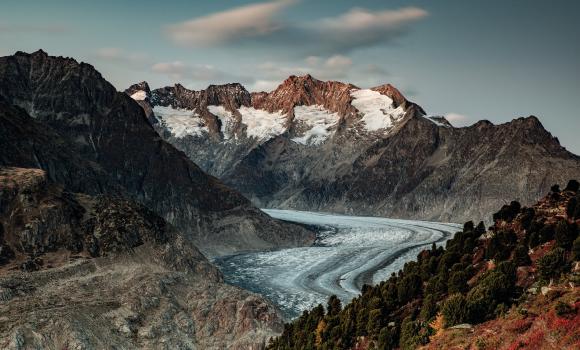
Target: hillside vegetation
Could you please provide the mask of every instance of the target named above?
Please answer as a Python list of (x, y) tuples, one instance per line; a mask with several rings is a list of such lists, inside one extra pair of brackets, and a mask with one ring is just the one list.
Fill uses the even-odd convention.
[(503, 206), (493, 217), (495, 223), (487, 229), (483, 223), (467, 222), (443, 248), (433, 245), (431, 249), (422, 251), (416, 260), (405, 264), (404, 268), (376, 286), (364, 286), (361, 295), (343, 307), (338, 297), (330, 297), (325, 308), (321, 305), (304, 313), (292, 323), (286, 324), (282, 335), (272, 340), (268, 349), (412, 349), (424, 346), (428, 348), (488, 349), (580, 349), (580, 263), (580, 202), (579, 183), (572, 179), (563, 191), (555, 184), (549, 194), (532, 207), (523, 207), (515, 201)]

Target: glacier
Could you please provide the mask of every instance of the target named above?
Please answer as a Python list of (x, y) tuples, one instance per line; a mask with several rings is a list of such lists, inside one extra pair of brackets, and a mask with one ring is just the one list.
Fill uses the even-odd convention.
[(267, 214), (275, 218), (296, 223), (315, 226), (319, 229), (318, 238), (313, 246), (293, 248), (262, 252), (251, 252), (216, 258), (214, 261), (224, 274), (226, 282), (236, 285), (262, 295), (279, 307), (285, 318), (292, 319), (304, 311), (320, 303), (324, 305), (330, 295), (337, 295), (345, 304), (360, 293), (363, 284), (375, 284), (388, 278), (392, 272), (397, 272), (407, 262), (414, 259), (421, 250), (430, 247), (432, 243), (442, 244), (462, 227), (457, 224), (370, 217), (351, 216), (289, 210), (263, 209)]

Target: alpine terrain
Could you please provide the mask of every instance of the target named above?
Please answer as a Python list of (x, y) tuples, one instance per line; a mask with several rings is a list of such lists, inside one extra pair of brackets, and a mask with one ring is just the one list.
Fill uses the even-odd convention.
[(261, 349), (268, 338), (280, 331), (281, 318), (277, 310), (265, 299), (224, 283), (221, 272), (205, 258), (219, 254), (310, 244), (315, 234), (303, 227), (275, 220), (256, 208), (243, 196), (205, 173), (182, 153), (159, 137), (136, 102), (113, 87), (90, 65), (68, 58), (48, 56), (43, 50), (30, 54), (20, 52), (0, 59), (0, 349), (102, 349), (106, 348), (207, 349)]
[(241, 192), (260, 207), (280, 208), (405, 218), (461, 222), (475, 218), (489, 220), (494, 209), (514, 199), (530, 205), (554, 184), (580, 177), (580, 158), (564, 149), (534, 116), (519, 118), (505, 124), (495, 125), (488, 121), (481, 121), (469, 127), (455, 128), (444, 117), (428, 116), (421, 107), (405, 98), (396, 88), (389, 84), (367, 89), (336, 81), (321, 81), (309, 75), (291, 76), (271, 92), (250, 93), (240, 84), (210, 85), (206, 90), (194, 91), (178, 85), (151, 90), (146, 82), (133, 85), (125, 92), (143, 107), (151, 123), (163, 138), (181, 150), (204, 170)]

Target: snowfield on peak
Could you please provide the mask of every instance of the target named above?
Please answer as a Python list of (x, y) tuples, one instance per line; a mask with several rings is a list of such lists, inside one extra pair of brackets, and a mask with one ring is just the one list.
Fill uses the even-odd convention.
[[(286, 115), (279, 112), (271, 113), (264, 110), (256, 109), (252, 107), (241, 106), (238, 110), (241, 115), (241, 120), (242, 124), (246, 125), (246, 135), (250, 138), (254, 138), (261, 142), (266, 141), (285, 132), (286, 130)], [(223, 133), (226, 140), (231, 138), (230, 127), (234, 121), (232, 113), (228, 111), (222, 106), (210, 105), (208, 110), (219, 118), (222, 124), (221, 132)]]
[(138, 91), (137, 91), (130, 96), (133, 100), (140, 101), (145, 100), (147, 96), (145, 91), (141, 90), (140, 90)]
[(248, 137), (252, 137), (257, 139), (260, 141), (266, 141), (285, 132), (286, 130), (286, 116), (280, 112), (270, 113), (264, 110), (256, 109), (252, 107), (240, 106), (239, 111), (242, 116), (242, 123), (246, 125), (247, 127), (246, 133)]
[(389, 128), (393, 125), (393, 121), (397, 121), (403, 117), (406, 111), (400, 106), (396, 108), (393, 108), (393, 100), (387, 96), (375, 91), (368, 89), (360, 89), (358, 90), (352, 90), (350, 95), (354, 98), (351, 103), (363, 116), (361, 120), (364, 122), (365, 128), (368, 131), (375, 131)]
[(165, 107), (163, 106), (153, 106), (153, 114), (159, 119), (161, 124), (165, 126), (176, 138), (183, 138), (187, 136), (202, 136), (203, 132), (208, 132), (207, 128), (204, 124), (202, 119), (191, 110), (181, 109), (176, 109), (170, 106)]
[(298, 106), (294, 107), (294, 112), (295, 120), (308, 128), (303, 134), (302, 136), (293, 138), (292, 141), (305, 145), (318, 145), (324, 142), (331, 135), (331, 129), (335, 127), (339, 120), (339, 116), (338, 113), (331, 113), (322, 106), (315, 105), (313, 106)]

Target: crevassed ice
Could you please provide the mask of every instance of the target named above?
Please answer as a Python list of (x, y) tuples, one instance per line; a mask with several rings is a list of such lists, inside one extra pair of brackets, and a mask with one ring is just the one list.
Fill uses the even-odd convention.
[(137, 91), (130, 96), (133, 99), (138, 101), (145, 100), (147, 96), (145, 91), (141, 90), (140, 90), (138, 91)]
[(421, 249), (430, 248), (432, 242), (443, 244), (461, 225), (431, 222), (369, 217), (362, 217), (298, 211), (269, 209), (263, 211), (277, 219), (324, 227), (332, 231), (318, 236), (317, 244), (307, 247), (289, 248), (272, 251), (247, 253), (218, 258), (216, 262), (229, 282), (263, 295), (279, 306), (286, 316), (290, 318), (298, 316), (303, 310), (308, 309), (320, 303), (324, 304), (330, 295), (337, 295), (343, 302), (347, 302), (360, 293), (361, 283), (381, 281), (402, 267), (404, 263), (414, 259)]
[(401, 119), (405, 113), (404, 109), (400, 106), (394, 109), (392, 105), (393, 102), (391, 98), (378, 92), (368, 89), (351, 90), (351, 96), (353, 99), (351, 103), (357, 110), (363, 114), (362, 120), (367, 131), (375, 131), (392, 127), (394, 121)]
[(176, 109), (170, 106), (165, 107), (163, 106), (153, 106), (153, 112), (163, 125), (177, 138), (182, 138), (188, 136), (201, 136), (204, 132), (208, 132), (207, 127), (203, 125), (203, 120), (196, 114), (193, 111), (185, 109)]
[(332, 130), (336, 125), (338, 123), (339, 117), (338, 113), (331, 113), (322, 106), (318, 105), (312, 106), (298, 106), (294, 107), (294, 111), (295, 121), (305, 124), (308, 128), (301, 137), (292, 138), (292, 141), (305, 145), (318, 145), (324, 142), (331, 134)]

